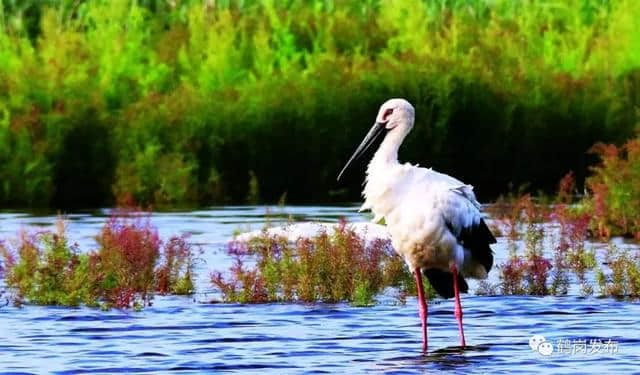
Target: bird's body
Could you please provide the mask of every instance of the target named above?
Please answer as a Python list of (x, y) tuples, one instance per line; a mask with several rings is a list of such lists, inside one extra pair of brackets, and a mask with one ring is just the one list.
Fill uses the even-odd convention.
[(464, 346), (464, 336), (462, 328), (462, 312), (459, 300), (459, 291), (466, 292), (468, 288), (464, 277), (485, 278), (493, 263), (493, 256), (489, 245), (495, 243), (495, 239), (483, 220), (473, 187), (445, 174), (406, 163), (398, 163), (397, 155), (400, 145), (413, 126), (415, 109), (404, 99), (391, 99), (382, 105), (374, 126), (348, 163), (345, 169), (353, 159), (364, 152), (378, 135), (386, 132), (385, 137), (368, 166), (363, 194), (365, 201), (360, 210), (370, 210), (375, 214), (374, 221), (384, 219), (391, 236), (393, 247), (415, 273), (418, 286), (420, 305), (420, 315), (423, 320), (423, 346), (426, 351), (426, 305), (423, 297), (421, 276), (423, 272), (437, 292), (445, 298), (456, 297), (456, 314), (459, 324), (462, 345)]
[[(384, 219), (391, 235), (393, 247), (404, 259), (412, 270), (418, 268), (423, 270), (436, 269), (448, 272), (454, 263), (464, 277), (486, 278), (492, 262), (492, 256), (489, 247), (475, 249), (467, 248), (461, 243), (460, 236), (464, 230), (485, 229), (480, 210), (480, 205), (477, 201), (472, 187), (450, 176), (425, 168), (421, 168), (408, 163), (402, 164), (384, 157), (384, 148), (381, 148), (368, 166), (366, 183), (363, 193), (365, 200), (361, 210), (371, 210), (374, 214), (374, 222)], [(482, 256), (491, 258), (489, 262)]]

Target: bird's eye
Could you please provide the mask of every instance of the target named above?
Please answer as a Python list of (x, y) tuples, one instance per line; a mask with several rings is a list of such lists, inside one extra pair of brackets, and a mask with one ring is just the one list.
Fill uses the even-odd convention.
[(382, 117), (383, 122), (384, 121), (387, 121), (389, 116), (392, 114), (393, 110), (393, 108), (388, 108), (390, 109), (386, 109)]

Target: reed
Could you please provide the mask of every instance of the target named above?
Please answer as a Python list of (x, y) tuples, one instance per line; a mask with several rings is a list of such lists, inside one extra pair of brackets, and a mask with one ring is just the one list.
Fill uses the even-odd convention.
[[(517, 186), (529, 182), (549, 192), (566, 170), (575, 170), (579, 190), (593, 157), (583, 153), (597, 141), (620, 143), (631, 136), (637, 120), (638, 95), (632, 94), (639, 81), (640, 3), (630, 0), (511, 1), (507, 0), (387, 1), (261, 1), (53, 0), (2, 0), (0, 9), (0, 204), (62, 207), (111, 204), (123, 196), (132, 196), (137, 202), (164, 205), (261, 201), (275, 202), (285, 191), (290, 202), (356, 200), (361, 177), (347, 179), (347, 190), (335, 185), (335, 176), (383, 99), (402, 95), (414, 103), (418, 114), (414, 133), (402, 152), (407, 159), (424, 161), (482, 187), (485, 197), (497, 196), (510, 181)], [(474, 163), (467, 163), (470, 150), (474, 150)]]

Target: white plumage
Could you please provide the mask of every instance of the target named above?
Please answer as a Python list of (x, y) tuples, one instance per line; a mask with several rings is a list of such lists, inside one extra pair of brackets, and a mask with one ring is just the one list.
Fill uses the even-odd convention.
[(458, 319), (462, 346), (465, 345), (462, 323), (462, 311), (459, 300), (459, 291), (466, 292), (468, 288), (464, 277), (485, 278), (493, 263), (493, 256), (489, 245), (495, 243), (495, 239), (484, 222), (472, 187), (448, 175), (407, 163), (399, 164), (397, 156), (399, 147), (414, 125), (415, 110), (412, 105), (404, 99), (390, 99), (381, 106), (374, 125), (341, 172), (338, 179), (354, 159), (363, 154), (380, 135), (384, 134), (383, 140), (368, 166), (363, 194), (365, 201), (360, 210), (370, 210), (375, 214), (374, 223), (384, 219), (390, 233), (393, 247), (415, 273), (418, 290), (423, 331), (423, 350), (427, 349), (426, 320), (427, 313), (422, 288), (422, 273), (426, 276), (436, 291), (445, 298), (455, 297), (455, 314)]
[(368, 166), (366, 184), (363, 193), (365, 200), (361, 210), (370, 210), (375, 214), (374, 223), (384, 219), (391, 235), (393, 247), (405, 260), (412, 270), (416, 268), (438, 268), (449, 269), (453, 261), (464, 275), (479, 278), (485, 278), (487, 273), (483, 266), (473, 261), (472, 254), (459, 243), (457, 238), (463, 229), (479, 225), (481, 219), (480, 206), (473, 192), (473, 187), (447, 175), (425, 168), (414, 166), (408, 163), (400, 164), (396, 161), (386, 162), (379, 156), (383, 153), (377, 153)]

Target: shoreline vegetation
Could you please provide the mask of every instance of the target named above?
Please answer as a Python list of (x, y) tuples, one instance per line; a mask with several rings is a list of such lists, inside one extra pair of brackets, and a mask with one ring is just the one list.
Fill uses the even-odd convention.
[[(421, 161), (474, 185), (482, 202), (511, 191), (491, 205), (492, 229), (506, 241), (509, 255), (504, 264), (496, 264), (498, 283), (481, 282), (476, 293), (487, 295), (600, 295), (626, 299), (640, 297), (640, 251), (613, 245), (612, 236), (640, 241), (640, 51), (640, 2), (633, 0), (510, 1), (506, 0), (385, 1), (255, 0), (239, 1), (79, 0), (0, 0), (0, 203), (3, 207), (156, 206), (276, 202), (341, 202), (358, 200), (362, 173), (355, 173), (338, 186), (335, 176), (371, 121), (380, 102), (389, 97), (405, 97), (417, 107), (416, 128), (400, 153), (405, 160)], [(124, 209), (108, 220), (96, 237), (96, 249), (81, 249), (67, 240), (63, 219), (53, 232), (20, 232), (15, 239), (0, 239), (0, 272), (16, 303), (140, 309), (151, 304), (154, 294), (192, 294), (199, 248), (180, 235), (161, 241), (147, 214)], [(410, 272), (387, 245), (379, 242), (368, 245), (344, 224), (338, 230), (292, 243), (265, 235), (247, 244), (230, 243), (226, 251), (235, 262), (230, 270), (211, 270), (210, 280), (225, 302), (346, 302), (365, 307), (388, 288), (395, 288), (399, 302), (416, 293)], [(605, 251), (587, 240), (609, 242)]]
[[(624, 236), (640, 243), (640, 167), (640, 144), (632, 140), (622, 147), (599, 145), (593, 149), (601, 155), (601, 163), (593, 167), (587, 183), (593, 193), (576, 199), (576, 185), (572, 172), (561, 178), (555, 197), (534, 199), (528, 194), (504, 197), (488, 207), (489, 224), (496, 237), (506, 239), (509, 256), (503, 263), (495, 265), (494, 272), (498, 273), (498, 282), (480, 281), (475, 293), (479, 295), (595, 295), (634, 300), (640, 296), (640, 249), (624, 248), (609, 241), (612, 236)], [(147, 216), (131, 209), (118, 211), (106, 222), (96, 238), (98, 250), (82, 252), (65, 238), (65, 221), (59, 220), (55, 232), (20, 232), (14, 241), (0, 242), (1, 271), (8, 287), (14, 291), (14, 301), (18, 303), (140, 309), (151, 304), (153, 294), (194, 294), (194, 265), (198, 250), (184, 237), (173, 236), (163, 244)], [(395, 254), (388, 240), (364, 241), (343, 221), (332, 233), (326, 232), (291, 243), (285, 238), (263, 234), (247, 242), (229, 241), (225, 250), (234, 262), (229, 270), (211, 270), (210, 283), (220, 294), (222, 303), (304, 302), (347, 302), (359, 307), (375, 304), (376, 297), (391, 287), (399, 303), (416, 294), (412, 275), (400, 257)], [(433, 297), (434, 293), (426, 282), (425, 289)], [(606, 251), (596, 247), (607, 241)]]
[(8, 287), (13, 288), (15, 304), (29, 303), (37, 305), (52, 305), (100, 307), (104, 309), (115, 308), (129, 308), (140, 309), (150, 305), (154, 294), (170, 294), (185, 295), (194, 293), (193, 272), (198, 249), (185, 236), (172, 236), (166, 242), (161, 241), (156, 228), (152, 226), (148, 215), (141, 215), (131, 210), (124, 210), (118, 212), (106, 221), (101, 231), (96, 237), (97, 249), (89, 251), (80, 251), (77, 244), (70, 244), (66, 235), (66, 222), (60, 217), (57, 222), (55, 231), (19, 232), (17, 238), (0, 243), (0, 257), (2, 261), (2, 274)]
[[(145, 214), (122, 211), (109, 218), (96, 238), (98, 249), (83, 253), (66, 238), (66, 222), (59, 218), (55, 231), (19, 232), (16, 238), (0, 241), (0, 274), (8, 288), (5, 292), (18, 307), (23, 304), (91, 307), (105, 309), (115, 308), (140, 310), (152, 304), (154, 295), (191, 295), (195, 293), (194, 268), (200, 250), (185, 237), (174, 236), (163, 242)], [(210, 282), (220, 297), (208, 302), (259, 304), (264, 303), (348, 303), (354, 306), (372, 306), (384, 292), (402, 304), (417, 293), (412, 274), (387, 240), (366, 241), (350, 229), (347, 222), (343, 221), (331, 232), (323, 232), (291, 243), (285, 238), (263, 234), (247, 242), (229, 241), (225, 250), (234, 262), (228, 270), (210, 270)], [(634, 301), (640, 296), (640, 252), (639, 248), (600, 242), (589, 214), (582, 212), (580, 203), (539, 204), (527, 194), (514, 200), (505, 199), (490, 206), (491, 226), (497, 237), (506, 242), (509, 256), (491, 271), (498, 274), (497, 282), (479, 281), (473, 293), (477, 295), (497, 296), (520, 295), (553, 296), (572, 295), (609, 297)], [(437, 297), (425, 279), (425, 289), (431, 299)]]
[[(516, 187), (529, 183), (529, 192), (552, 192), (558, 179), (572, 169), (579, 192), (597, 156), (585, 152), (598, 142), (620, 145), (635, 135), (640, 97), (640, 2), (628, 0), (511, 1), (507, 0), (385, 1), (287, 1), (33, 0), (1, 0), (0, 5), (0, 203), (5, 207), (39, 207), (110, 206), (128, 200), (157, 206), (276, 202), (286, 195), (287, 202), (348, 202), (358, 198), (360, 179), (356, 173), (338, 186), (334, 177), (372, 120), (379, 103), (390, 97), (405, 97), (417, 107), (416, 129), (402, 150), (402, 159), (427, 164), (477, 186), (481, 200), (488, 201), (503, 193), (508, 185)], [(621, 233), (632, 229), (632, 221), (625, 219), (615, 225)], [(602, 229), (614, 219), (602, 211)]]

